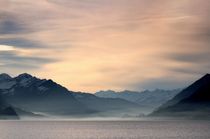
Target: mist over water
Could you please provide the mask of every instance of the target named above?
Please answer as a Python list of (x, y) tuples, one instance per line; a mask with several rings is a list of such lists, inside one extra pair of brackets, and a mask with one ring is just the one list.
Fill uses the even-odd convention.
[(204, 121), (196, 120), (192, 121), (188, 120), (189, 121), (179, 120), (152, 120), (150, 121), (0, 121), (0, 131), (1, 139), (172, 139), (176, 138), (181, 139), (209, 139), (210, 137), (209, 129), (210, 129), (210, 121)]

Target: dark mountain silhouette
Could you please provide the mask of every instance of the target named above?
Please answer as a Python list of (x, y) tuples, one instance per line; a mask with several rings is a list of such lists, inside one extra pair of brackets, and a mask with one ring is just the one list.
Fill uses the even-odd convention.
[(97, 96), (103, 98), (118, 98), (122, 99), (139, 104), (140, 106), (141, 104), (141, 112), (147, 113), (151, 113), (155, 108), (157, 108), (172, 98), (176, 95), (181, 91), (181, 89), (169, 90), (155, 89), (157, 90), (152, 90), (154, 91), (147, 90), (140, 92), (125, 90), (126, 91), (117, 92), (110, 90), (104, 91), (100, 91), (94, 94)]
[(151, 116), (185, 116), (199, 118), (210, 118), (210, 74), (207, 74), (201, 78), (185, 89), (173, 98), (163, 105), (161, 107), (151, 114)]
[(13, 107), (7, 104), (1, 95), (0, 96), (0, 119), (19, 119), (19, 118), (16, 112)]
[[(92, 111), (75, 99), (72, 94), (67, 89), (56, 83), (51, 80), (41, 79), (39, 79), (28, 74), (24, 73), (14, 78), (3, 78), (0, 83), (0, 93), (1, 91), (3, 97), (7, 100), (7, 102), (16, 107), (27, 111), (34, 112), (57, 115), (71, 115), (84, 114), (91, 113)], [(3, 76), (6, 77), (5, 73)]]
[(1, 74), (2, 78), (0, 81), (0, 92), (7, 102), (16, 108), (16, 111), (22, 114), (28, 114), (28, 115), (32, 114), (37, 113), (50, 116), (50, 115), (57, 116), (96, 116), (100, 115), (107, 116), (112, 116), (112, 114), (115, 116), (121, 116), (125, 113), (132, 112), (140, 107), (138, 104), (130, 102), (120, 99), (112, 99), (100, 98), (90, 94), (77, 93), (69, 90), (51, 80), (41, 79), (32, 76), (25, 73), (13, 78), (6, 74)]

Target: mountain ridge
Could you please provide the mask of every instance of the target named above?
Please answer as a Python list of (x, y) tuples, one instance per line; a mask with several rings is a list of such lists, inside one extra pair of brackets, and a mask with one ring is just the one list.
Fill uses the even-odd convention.
[(0, 83), (0, 91), (5, 99), (7, 100), (7, 102), (16, 107), (29, 111), (37, 112), (41, 112), (54, 115), (56, 114), (60, 115), (67, 114), (67, 115), (72, 114), (70, 115), (84, 114), (88, 112), (92, 113), (92, 110), (90, 110), (85, 106), (77, 101), (72, 95), (70, 91), (66, 88), (56, 83), (50, 79), (40, 79), (33, 76), (27, 73), (23, 73), (7, 81), (4, 82), (5, 87), (8, 82), (7, 87), (1, 88), (2, 86)]
[(171, 117), (175, 116), (180, 117), (194, 117), (199, 118), (199, 116), (202, 117), (210, 117), (210, 74), (207, 74), (205, 75), (193, 83), (188, 87), (181, 92), (173, 98), (158, 108), (158, 109), (149, 115), (154, 116), (167, 116)]
[(3, 82), (0, 82), (0, 92), (7, 101), (12, 105), (20, 109), (26, 110), (27, 112), (36, 113), (44, 113), (45, 115), (62, 116), (89, 116), (87, 115), (93, 116), (97, 116), (97, 114), (104, 116), (108, 116), (109, 111), (110, 112), (114, 113), (113, 116), (121, 116), (125, 113), (131, 112), (130, 110), (135, 108), (136, 112), (139, 106), (139, 105), (135, 103), (124, 101), (126, 100), (100, 98), (92, 94), (84, 93), (80, 93), (71, 91), (59, 84), (50, 79), (40, 79), (29, 74), (24, 73)]
[(149, 90), (141, 91), (141, 92), (125, 90), (126, 91), (116, 92), (111, 90), (105, 91), (100, 91), (95, 93), (96, 96), (104, 98), (119, 98), (132, 102), (136, 103), (145, 108), (141, 110), (147, 112), (145, 113), (149, 113), (151, 112), (156, 108), (160, 106), (165, 102), (172, 98), (174, 96), (181, 91), (181, 89), (167, 90), (160, 89), (156, 89), (151, 91)]

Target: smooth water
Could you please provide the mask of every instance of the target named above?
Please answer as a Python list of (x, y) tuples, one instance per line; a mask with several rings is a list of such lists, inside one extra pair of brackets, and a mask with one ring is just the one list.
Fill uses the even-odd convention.
[(210, 139), (210, 121), (0, 121), (0, 139)]

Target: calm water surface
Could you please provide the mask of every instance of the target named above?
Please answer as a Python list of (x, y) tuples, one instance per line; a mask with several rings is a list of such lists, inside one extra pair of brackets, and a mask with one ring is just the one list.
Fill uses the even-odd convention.
[(210, 121), (0, 121), (0, 139), (210, 139)]

